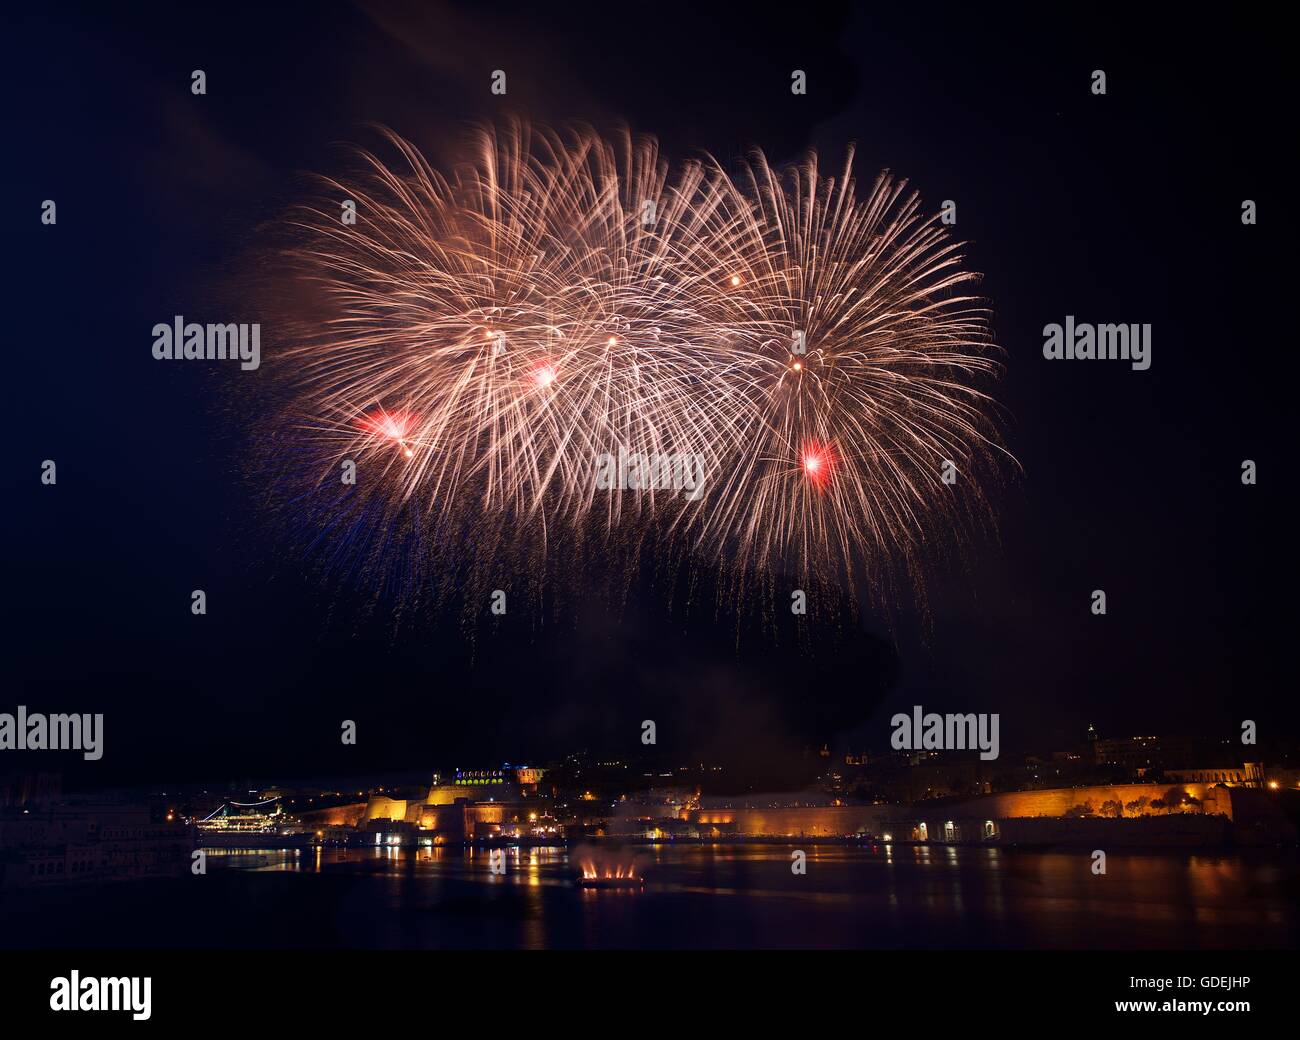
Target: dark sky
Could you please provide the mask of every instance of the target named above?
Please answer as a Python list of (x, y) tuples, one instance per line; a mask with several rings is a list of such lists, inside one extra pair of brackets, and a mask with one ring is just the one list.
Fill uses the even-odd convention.
[[(105, 712), (106, 755), (91, 771), (60, 755), (21, 768), (64, 768), (85, 783), (414, 770), (545, 758), (586, 745), (619, 755), (637, 750), (640, 720), (656, 717), (665, 753), (751, 764), (811, 740), (883, 748), (899, 707), (1001, 712), (1004, 746), (1065, 746), (1093, 721), (1103, 733), (1196, 732), (1234, 736), (1241, 718), (1257, 719), (1266, 738), (1295, 730), (1283, 492), (1291, 480), (1294, 344), (1282, 151), (1292, 131), (1275, 31), (1257, 19), (1178, 27), (1138, 13), (1006, 14), (911, 5), (883, 14), (805, 3), (763, 11), (746, 5), (474, 5), (320, 4), (44, 10), (5, 16), (3, 209), (7, 295), (4, 375), (11, 425), (3, 458), (5, 691), (0, 710)], [(974, 545), (967, 568), (933, 575), (929, 634), (905, 605), (892, 639), (874, 618), (807, 651), (749, 636), (737, 652), (732, 626), (669, 617), (655, 594), (637, 590), (621, 619), (592, 608), (539, 632), (521, 620), (469, 647), (451, 619), (393, 629), (383, 604), (360, 620), (368, 588), (323, 588), (253, 501), (245, 423), (201, 368), (162, 366), (149, 355), (153, 323), (230, 306), (233, 288), (264, 276), (254, 265), (309, 172), (341, 171), (340, 143), (368, 141), (366, 123), (387, 124), (439, 157), (470, 122), (507, 109), (487, 88), (493, 68), (509, 71), (508, 110), (548, 123), (577, 118), (655, 133), (675, 159), (704, 148), (726, 159), (754, 143), (782, 161), (816, 145), (833, 161), (855, 140), (860, 179), (886, 168), (910, 180), (930, 207), (952, 198), (1007, 359), (1008, 445), (1024, 467), (993, 500), (1001, 538)], [(1153, 367), (1043, 360), (1041, 327), (1069, 313), (1084, 321), (1153, 324)], [(342, 718), (360, 722), (358, 747), (338, 744)], [(190, 589), (208, 590), (209, 616), (190, 616)], [(1108, 591), (1108, 617), (1089, 615), (1091, 589)], [(1258, 461), (1260, 485), (1239, 484), (1242, 459)], [(790, 95), (791, 69), (808, 71), (809, 95)], [(40, 225), (40, 201), (57, 200), (58, 225)], [(1244, 198), (1258, 201), (1260, 225), (1240, 224)], [(208, 72), (207, 96), (189, 93), (192, 69)], [(57, 460), (58, 486), (42, 487), (39, 466)], [(1088, 91), (1096, 68), (1109, 76), (1105, 98)]]

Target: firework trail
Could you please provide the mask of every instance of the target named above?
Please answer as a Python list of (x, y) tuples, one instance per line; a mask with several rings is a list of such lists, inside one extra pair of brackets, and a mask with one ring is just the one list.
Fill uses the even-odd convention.
[[(443, 176), (401, 137), (385, 135), (402, 162), (394, 166), (362, 151), (363, 174), (354, 182), (325, 181), (330, 199), (299, 213), (293, 260), (332, 305), (333, 315), (277, 359), (290, 402), (275, 422), (303, 450), (310, 479), (298, 499), (315, 500), (325, 528), (346, 534), (332, 550), (414, 578), (439, 545), (488, 560), (510, 545), (544, 567), (549, 546), (581, 542), (589, 551), (678, 553), (741, 577), (738, 588), (775, 577), (845, 587), (919, 569), (922, 547), (984, 510), (977, 475), (998, 451), (994, 404), (981, 387), (997, 375), (986, 313), (967, 291), (976, 276), (962, 269), (959, 245), (901, 184), (883, 174), (859, 201), (847, 160), (839, 178), (823, 177), (814, 157), (788, 170), (773, 170), (759, 153), (732, 171), (709, 159), (671, 169), (652, 139), (623, 133), (608, 139), (583, 126), (559, 132), (514, 123), (477, 132), (470, 158)], [(644, 479), (597, 486), (597, 459), (623, 456), (699, 459), (704, 488), (698, 500)], [(342, 459), (354, 459), (366, 478), (348, 489), (336, 486)], [(940, 480), (945, 459), (957, 463), (961, 492)], [(338, 198), (357, 202), (357, 224), (339, 221)]]
[(941, 480), (946, 462), (966, 481), (979, 474), (996, 446), (992, 399), (979, 387), (996, 376), (986, 310), (967, 291), (978, 276), (961, 269), (960, 246), (934, 216), (922, 215), (917, 195), (883, 173), (863, 199), (856, 201), (851, 149), (838, 179), (821, 175), (815, 156), (785, 171), (774, 171), (761, 154), (754, 155), (732, 185), (734, 207), (746, 214), (746, 237), (736, 262), (746, 273), (730, 324), (742, 335), (746, 375), (734, 389), (746, 402), (735, 411), (750, 420), (715, 490), (714, 510), (697, 514), (706, 541), (735, 548), (735, 561), (745, 572), (781, 569), (830, 581), (860, 572), (869, 582), (886, 577), (894, 562), (914, 560), (935, 528), (952, 528), (962, 508), (982, 509), (977, 483), (960, 496)]

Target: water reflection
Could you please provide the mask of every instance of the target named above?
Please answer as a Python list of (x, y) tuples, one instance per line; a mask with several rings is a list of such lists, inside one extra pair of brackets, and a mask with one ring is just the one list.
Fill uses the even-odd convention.
[[(791, 872), (791, 845), (665, 844), (634, 849), (648, 883), (644, 890), (578, 888), (579, 866), (565, 847), (505, 848), (504, 873), (492, 871), (492, 849), (444, 847), (209, 851), (211, 871), (243, 886), (293, 873), (275, 902), (276, 912), (320, 916), (322, 893), (345, 892), (346, 901), (329, 937), (339, 945), (432, 945), (637, 947), (648, 946), (1112, 947), (1116, 948), (1285, 947), (1297, 944), (1295, 853), (1240, 854), (1110, 853), (1104, 875), (1093, 874), (1089, 849), (1030, 851), (998, 847), (888, 844), (807, 846), (807, 873)], [(292, 919), (280, 929), (292, 934)]]

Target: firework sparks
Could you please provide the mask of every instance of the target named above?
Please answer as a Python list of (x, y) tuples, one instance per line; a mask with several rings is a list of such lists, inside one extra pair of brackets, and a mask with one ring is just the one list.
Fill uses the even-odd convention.
[(364, 416), (359, 424), (362, 430), (399, 446), (406, 458), (412, 458), (414, 453), (407, 442), (413, 425), (413, 417), (404, 412), (390, 413), (380, 409), (375, 412)]
[[(473, 157), (444, 177), (411, 144), (390, 136), (404, 163), (397, 168), (363, 152), (368, 171), (358, 183), (329, 185), (357, 201), (364, 220), (344, 227), (325, 204), (303, 214), (297, 258), (341, 315), (286, 355), (293, 419), (322, 468), (396, 446), (408, 465), (385, 468), (353, 507), (366, 525), (409, 524), (414, 503), (418, 536), (436, 541), (452, 529), (511, 521), (514, 537), (546, 545), (563, 529), (595, 529), (610, 541), (659, 538), (704, 560), (751, 574), (852, 582), (903, 562), (910, 569), (929, 529), (952, 527), (956, 510), (982, 506), (975, 478), (961, 508), (939, 477), (946, 459), (972, 474), (998, 451), (992, 401), (981, 387), (996, 375), (985, 309), (965, 291), (976, 277), (962, 268), (959, 246), (903, 185), (883, 174), (859, 200), (847, 161), (839, 177), (823, 176), (814, 158), (780, 171), (756, 154), (735, 173), (714, 162), (689, 162), (672, 174), (652, 139), (623, 135), (610, 141), (582, 127), (561, 133), (517, 125), (478, 133)], [(595, 460), (621, 450), (629, 456), (703, 458), (705, 493), (698, 503), (654, 486), (595, 487)]]

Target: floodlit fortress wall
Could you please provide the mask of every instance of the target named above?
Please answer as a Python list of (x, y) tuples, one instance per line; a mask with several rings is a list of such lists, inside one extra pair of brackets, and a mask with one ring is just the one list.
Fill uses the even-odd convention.
[[(978, 806), (979, 812), (994, 820), (1027, 817), (1063, 817), (1072, 810), (1078, 811), (1080, 807), (1090, 808), (1093, 814), (1104, 815), (1102, 806), (1117, 804), (1123, 806), (1122, 814), (1109, 813), (1109, 815), (1137, 816), (1158, 814), (1171, 807), (1177, 811), (1179, 806), (1158, 805), (1153, 807), (1150, 802), (1182, 802), (1181, 810), (1232, 816), (1231, 798), (1228, 789), (1197, 783), (1169, 783), (1165, 784), (1127, 784), (1012, 792), (988, 795), (961, 803), (962, 808)], [(1187, 802), (1179, 797), (1178, 792), (1184, 792), (1197, 802)]]
[[(941, 831), (935, 832), (933, 822), (926, 828), (927, 834), (917, 840), (943, 840), (942, 825), (949, 820), (1005, 820), (1036, 817), (1061, 818), (1091, 816), (1148, 817), (1167, 813), (1220, 815), (1232, 819), (1232, 807), (1228, 789), (1201, 784), (1131, 784), (1003, 793), (952, 801), (919, 802), (913, 805), (821, 806), (778, 808), (712, 808), (686, 811), (685, 818), (703, 830), (712, 829), (720, 835), (834, 837), (892, 832), (900, 839), (913, 838), (913, 825), (933, 819), (940, 821)], [(954, 840), (973, 840), (969, 833)]]
[(715, 830), (720, 835), (767, 837), (842, 837), (861, 833), (877, 835), (888, 829), (890, 821), (897, 818), (904, 807), (883, 805), (778, 808), (728, 808), (688, 810), (687, 819), (698, 826), (702, 832)]
[[(689, 808), (667, 804), (625, 808), (606, 819), (601, 832), (630, 839), (692, 838), (705, 840), (869, 838), (879, 840), (943, 843), (1066, 844), (1108, 840), (1121, 845), (1184, 846), (1296, 842), (1296, 827), (1268, 790), (1197, 783), (1166, 783), (1103, 785), (1003, 793), (902, 804), (860, 805), (781, 805), (782, 797), (794, 802), (800, 795), (773, 796), (768, 804)], [(392, 831), (426, 832), (450, 843), (491, 837), (523, 811), (517, 806), (461, 799), (450, 805), (373, 795), (368, 802), (303, 813), (299, 818), (307, 827), (342, 826), (373, 833), (393, 823)]]
[(306, 827), (357, 827), (366, 816), (367, 803), (359, 802), (322, 809), (303, 811), (296, 814)]

